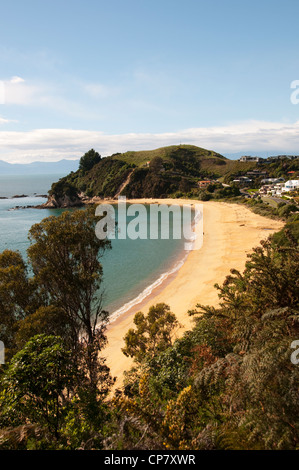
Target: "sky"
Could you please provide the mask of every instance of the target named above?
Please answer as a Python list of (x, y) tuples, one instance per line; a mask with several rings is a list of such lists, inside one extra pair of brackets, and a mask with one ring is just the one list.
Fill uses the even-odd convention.
[(299, 0), (80, 0), (52, 0), (48, 2), (37, 0), (0, 0), (0, 160), (15, 163), (79, 158), (92, 147), (103, 156), (130, 150), (151, 150), (165, 145), (190, 144), (213, 150), (227, 156), (255, 154), (265, 155), (286, 154), (299, 154)]

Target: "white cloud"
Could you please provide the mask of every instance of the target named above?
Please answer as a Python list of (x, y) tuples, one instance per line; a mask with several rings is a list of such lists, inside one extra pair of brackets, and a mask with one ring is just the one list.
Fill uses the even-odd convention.
[(9, 123), (14, 122), (14, 123), (19, 121), (4, 118), (0, 116), (0, 125)]
[(3, 124), (5, 124), (9, 122), (10, 121), (4, 118), (0, 117), (0, 125)]
[(11, 78), (10, 83), (21, 83), (25, 81), (23, 78), (16, 76), (15, 76)]
[(45, 88), (39, 85), (27, 84), (23, 78), (15, 76), (8, 80), (4, 81), (5, 104), (11, 104), (24, 105), (37, 104), (40, 100), (41, 96), (45, 95)]
[[(32, 106), (36, 108), (44, 108), (53, 110), (61, 115), (65, 115), (83, 119), (98, 119), (102, 117), (98, 110), (92, 110), (87, 106), (76, 100), (69, 99), (64, 97), (65, 90), (64, 86), (57, 85), (49, 83), (29, 82), (18, 76), (15, 76), (8, 80), (0, 81), (0, 104), (11, 105)], [(108, 96), (109, 90), (100, 84), (85, 85), (85, 91), (89, 93), (93, 98), (103, 96)]]
[(103, 157), (118, 152), (124, 152), (128, 150), (149, 150), (164, 146), (178, 144), (190, 144), (209, 149), (224, 154), (253, 150), (264, 151), (274, 151), (299, 154), (299, 121), (292, 123), (286, 123), (255, 121), (250, 121), (224, 126), (186, 129), (180, 131), (165, 133), (146, 133), (108, 134), (98, 131), (63, 129), (38, 129), (26, 132), (0, 131), (0, 159), (12, 162), (30, 162), (38, 160), (49, 161), (56, 161), (64, 158), (69, 159), (80, 158), (89, 148), (95, 148)]

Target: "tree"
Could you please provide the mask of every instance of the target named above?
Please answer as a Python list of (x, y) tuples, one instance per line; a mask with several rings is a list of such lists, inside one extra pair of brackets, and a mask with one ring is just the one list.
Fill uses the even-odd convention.
[(0, 332), (0, 340), (4, 342), (6, 349), (6, 355), (8, 359), (16, 351), (15, 334), (18, 326), (18, 322), (22, 320), (28, 313), (32, 312), (37, 305), (37, 299), (34, 299), (34, 288), (27, 275), (27, 268), (20, 253), (9, 250), (5, 250), (0, 256), (0, 313), (1, 317)]
[(163, 169), (163, 160), (161, 157), (157, 156), (158, 157), (155, 157), (150, 161), (149, 166), (150, 171), (157, 174), (158, 173)]
[(102, 295), (100, 290), (103, 272), (100, 260), (106, 250), (112, 246), (109, 240), (100, 240), (96, 237), (95, 230), (96, 219), (94, 213), (93, 207), (87, 209), (72, 212), (66, 211), (58, 217), (54, 216), (46, 219), (32, 227), (29, 233), (29, 237), (32, 243), (28, 250), (28, 257), (31, 262), (35, 280), (41, 292), (46, 293), (49, 305), (61, 309), (68, 320), (69, 330), (68, 340), (78, 357), (78, 365), (81, 360), (79, 356), (84, 354), (88, 380), (93, 393), (97, 394), (97, 385), (101, 375), (99, 371), (104, 372), (104, 377), (107, 381), (107, 371), (103, 365), (99, 366), (98, 352), (106, 345), (105, 331), (108, 320), (108, 313), (102, 309)]
[[(99, 444), (102, 440), (102, 430), (106, 420), (107, 408), (105, 400), (113, 382), (106, 359), (99, 354), (108, 342), (105, 333), (109, 315), (102, 307), (101, 285), (103, 273), (100, 259), (111, 246), (110, 241), (97, 239), (95, 232), (96, 219), (93, 207), (84, 210), (66, 211), (58, 217), (52, 216), (33, 226), (29, 234), (31, 245), (28, 250), (28, 267), (19, 253), (6, 251), (0, 257), (0, 306), (2, 314), (1, 333), (6, 333), (5, 346), (9, 345), (9, 339), (14, 348), (10, 354), (19, 349), (9, 364), (2, 368), (2, 379), (0, 385), (0, 425), (8, 427), (3, 434), (6, 444), (18, 445), (18, 435), (24, 433), (30, 438), (43, 440), (49, 431), (59, 439), (59, 445), (64, 445), (65, 438), (79, 447), (82, 438)], [(20, 437), (23, 448), (28, 440)], [(29, 279), (27, 271), (33, 274)], [(49, 442), (39, 443), (47, 446)], [(49, 429), (44, 433), (45, 426)]]
[(128, 424), (129, 433), (122, 433), (123, 442), (130, 447), (147, 448), (157, 446), (175, 450), (244, 449), (273, 449), (293, 450), (298, 448), (299, 438), (298, 416), (299, 412), (298, 388), (299, 374), (298, 366), (291, 361), (293, 341), (299, 338), (298, 281), (298, 233), (295, 227), (291, 228), (297, 219), (294, 215), (292, 221), (283, 231), (285, 236), (276, 236), (264, 241), (250, 253), (243, 273), (233, 269), (221, 286), (217, 285), (220, 301), (217, 307), (198, 305), (198, 309), (188, 313), (195, 314), (195, 327), (164, 350), (153, 347), (145, 317), (140, 313), (135, 322), (137, 329), (131, 329), (126, 338), (126, 347), (124, 352), (134, 358), (138, 366), (131, 370), (129, 379), (119, 400), (120, 425)]
[[(250, 254), (243, 273), (233, 270), (219, 289), (220, 307), (216, 309), (211, 307), (198, 306), (200, 315), (197, 322), (210, 321), (217, 318), (226, 322), (226, 341), (232, 348), (230, 353), (213, 358), (213, 363), (194, 368), (194, 384), (198, 394), (206, 398), (203, 406), (209, 409), (209, 413), (216, 409), (214, 419), (221, 423), (218, 429), (212, 425), (203, 438), (213, 440), (217, 434), (219, 448), (270, 449), (297, 449), (299, 440), (298, 425), (296, 421), (299, 411), (299, 405), (297, 389), (299, 368), (292, 364), (290, 359), (292, 341), (298, 338), (299, 331), (298, 324), (298, 242), (287, 232), (288, 242), (281, 245), (272, 237), (265, 241)], [(195, 442), (198, 447), (204, 444), (196, 438)]]
[(99, 163), (101, 159), (101, 155), (93, 149), (91, 149), (82, 156), (79, 163), (79, 169), (85, 172), (89, 171), (94, 166), (98, 163)]
[(146, 317), (142, 312), (135, 313), (134, 322), (137, 328), (129, 330), (124, 339), (125, 341), (125, 346), (121, 351), (128, 357), (134, 357), (135, 360), (140, 363), (145, 360), (150, 362), (154, 357), (155, 355), (167, 349), (172, 343), (171, 335), (173, 332), (174, 328), (178, 327), (178, 322), (174, 314), (170, 311), (170, 307), (162, 302), (151, 307)]
[(66, 340), (71, 336), (71, 325), (69, 319), (65, 313), (61, 308), (50, 305), (48, 306), (41, 306), (33, 313), (26, 316), (25, 318), (18, 322), (18, 329), (16, 333), (16, 343), (18, 349), (22, 349), (27, 342), (33, 337), (39, 334), (55, 335), (64, 338), (66, 343), (70, 342)]
[(47, 426), (50, 432), (58, 439), (67, 394), (73, 389), (77, 373), (72, 360), (72, 352), (66, 349), (61, 338), (53, 336), (39, 335), (32, 338), (13, 358), (2, 380), (3, 390), (0, 401), (0, 408), (2, 412), (2, 419), (6, 417), (6, 424), (19, 420), (24, 423), (29, 420), (32, 424), (37, 423)]
[(73, 336), (76, 343), (79, 339), (80, 335), (84, 334), (88, 342), (92, 342), (99, 322), (105, 322), (107, 315), (102, 309), (102, 297), (100, 291), (103, 273), (100, 259), (106, 250), (111, 247), (110, 241), (96, 238), (95, 229), (96, 220), (93, 208), (89, 208), (72, 212), (66, 211), (57, 217), (53, 216), (45, 219), (40, 223), (35, 225), (30, 229), (29, 236), (32, 244), (28, 249), (28, 257), (31, 263), (36, 282), (41, 290), (47, 293), (49, 304), (61, 308), (69, 318), (73, 329)]

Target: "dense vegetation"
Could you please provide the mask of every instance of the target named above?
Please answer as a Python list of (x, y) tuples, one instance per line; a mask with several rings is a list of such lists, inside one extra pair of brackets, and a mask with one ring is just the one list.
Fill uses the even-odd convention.
[(267, 175), (255, 177), (253, 183), (258, 184), (265, 178), (283, 178), (286, 180), (293, 179), (291, 173), (292, 171), (297, 173), (299, 169), (299, 163), (298, 159), (291, 160), (287, 159), (278, 160), (272, 161), (266, 161), (258, 163), (254, 163), (248, 162), (243, 163), (237, 162), (240, 165), (233, 167), (235, 166), (231, 165), (227, 172), (223, 176), (221, 179), (224, 183), (231, 183), (236, 177), (240, 176), (244, 176), (248, 173), (246, 172), (256, 169), (262, 172), (267, 172)]
[(92, 149), (83, 156), (80, 161), (79, 170), (70, 174), (52, 185), (50, 195), (60, 197), (63, 188), (73, 195), (83, 193), (89, 197), (114, 197), (130, 175), (127, 185), (123, 188), (122, 195), (129, 197), (162, 197), (171, 195), (177, 197), (181, 194), (185, 195), (192, 192), (193, 196), (198, 192), (198, 180), (205, 178), (219, 178), (233, 168), (251, 168), (252, 164), (247, 165), (239, 162), (232, 161), (214, 152), (190, 145), (166, 147), (151, 151), (129, 152), (122, 154), (115, 154), (107, 158), (94, 157), (96, 152)]
[[(253, 162), (242, 162), (226, 158), (212, 151), (189, 145), (179, 145), (160, 148), (152, 151), (117, 153), (109, 157), (103, 158), (93, 149), (89, 151), (81, 158), (78, 171), (72, 173), (53, 184), (49, 194), (55, 197), (59, 205), (65, 205), (64, 194), (69, 200), (72, 205), (80, 205), (81, 196), (107, 198), (114, 198), (121, 194), (130, 198), (137, 198), (190, 197), (206, 201), (212, 199), (228, 199), (240, 196), (240, 189), (232, 182), (236, 177), (246, 175), (249, 170), (267, 171), (267, 177), (282, 177), (286, 179), (290, 179), (292, 171), (298, 170), (298, 160), (279, 160), (272, 162), (257, 163)], [(249, 186), (257, 187), (266, 175), (255, 176)], [(203, 189), (199, 187), (199, 180), (211, 180), (210, 186)]]
[(176, 340), (175, 335), (179, 328), (176, 318), (166, 304), (153, 305), (147, 314), (139, 312), (135, 317), (135, 327), (126, 333), (123, 353), (134, 359), (133, 369), (126, 372), (123, 389), (112, 392), (113, 379), (105, 362), (105, 331), (108, 315), (101, 307), (99, 292), (102, 274), (99, 258), (110, 245), (95, 238), (93, 210), (79, 210), (46, 219), (31, 229), (27, 265), (18, 252), (4, 251), (0, 256), (0, 298), (1, 320), (0, 336), (6, 347), (6, 363), (0, 370), (0, 449), (286, 449), (299, 449), (299, 402), (298, 393), (299, 365), (291, 361), (292, 342), (299, 339), (298, 306), (299, 279), (298, 216), (292, 214), (283, 230), (262, 243), (250, 254), (243, 274), (233, 269), (221, 286), (214, 286), (219, 290), (220, 306), (199, 305), (189, 313), (194, 319), (194, 327)]

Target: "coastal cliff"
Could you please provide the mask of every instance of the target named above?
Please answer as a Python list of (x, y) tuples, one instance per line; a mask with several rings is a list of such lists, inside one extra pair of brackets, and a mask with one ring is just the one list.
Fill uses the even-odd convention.
[(48, 198), (47, 202), (42, 205), (43, 208), (49, 208), (47, 209), (74, 207), (78, 207), (83, 205), (84, 203), (81, 199), (79, 195), (75, 197), (71, 197), (65, 194), (59, 197), (53, 194), (48, 196)]
[(117, 153), (102, 159), (99, 154), (92, 149), (81, 158), (79, 168), (76, 172), (72, 172), (52, 185), (47, 203), (43, 206), (48, 208), (71, 207), (91, 203), (94, 198), (105, 199), (112, 199), (122, 195), (128, 198), (159, 197), (164, 198), (172, 195), (177, 197), (197, 188), (198, 180), (202, 178), (210, 179), (221, 176), (222, 170), (230, 160), (215, 152), (190, 145), (182, 145), (165, 147), (150, 151)]
[(45, 208), (57, 208), (74, 207), (106, 199), (115, 199), (119, 196), (125, 196), (129, 199), (152, 198), (179, 198), (183, 197), (194, 198), (205, 201), (212, 199), (217, 199), (240, 196), (239, 186), (235, 184), (236, 179), (249, 174), (250, 188), (258, 186), (264, 176), (275, 178), (280, 177), (289, 178), (289, 171), (296, 171), (296, 161), (266, 161), (260, 162), (231, 160), (213, 151), (190, 145), (180, 145), (160, 148), (149, 151), (130, 151), (123, 153), (118, 153), (102, 158), (97, 152), (92, 149), (85, 153), (80, 160), (79, 169), (62, 178), (57, 182), (53, 182)]

